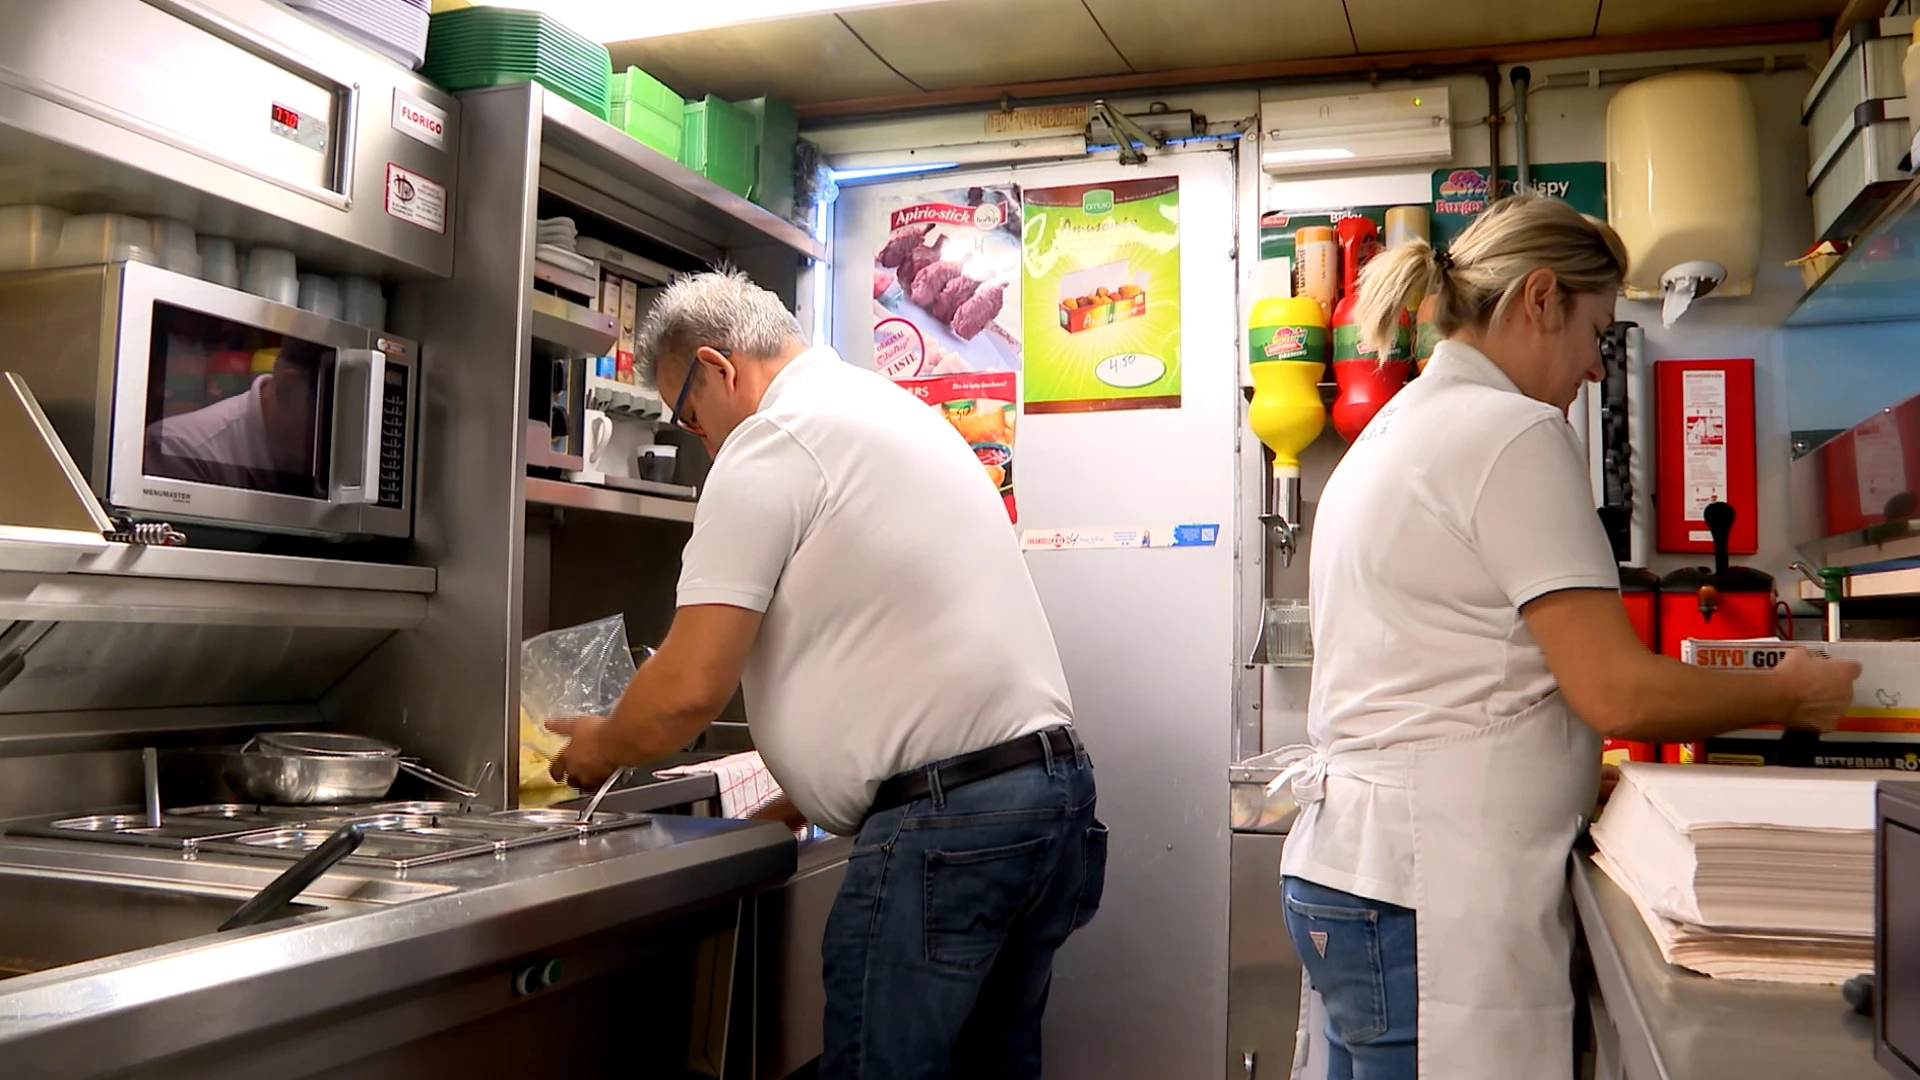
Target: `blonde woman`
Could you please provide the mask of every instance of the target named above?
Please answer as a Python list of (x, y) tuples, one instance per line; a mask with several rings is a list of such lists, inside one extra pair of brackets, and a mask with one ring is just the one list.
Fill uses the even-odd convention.
[(1617, 568), (1593, 506), (1585, 464), (1565, 416), (1582, 382), (1602, 377), (1599, 337), (1609, 325), (1628, 259), (1615, 232), (1556, 200), (1521, 196), (1496, 203), (1443, 253), (1417, 241), (1381, 254), (1362, 274), (1358, 324), (1369, 343), (1386, 343), (1415, 291), (1435, 294), (1442, 341), (1424, 373), (1375, 416), (1328, 481), (1312, 534), (1310, 577), (1316, 658), (1309, 709), (1309, 739), (1287, 777), (1303, 810), (1284, 850), (1282, 892), (1288, 931), (1326, 1008), (1330, 1080), (1549, 1080), (1572, 1075), (1571, 913), (1565, 885), (1569, 850), (1595, 804), (1600, 736), (1683, 742), (1768, 721), (1829, 731), (1849, 701), (1858, 666), (1798, 652), (1764, 676), (1702, 671), (1650, 653), (1639, 642), (1617, 597)]

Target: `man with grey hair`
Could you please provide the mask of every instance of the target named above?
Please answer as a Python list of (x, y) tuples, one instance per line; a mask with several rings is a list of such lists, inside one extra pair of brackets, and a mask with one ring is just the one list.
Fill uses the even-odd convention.
[(848, 366), (827, 347), (807, 348), (797, 323), (776, 297), (735, 272), (683, 278), (658, 297), (639, 335), (640, 362), (683, 428), (699, 436), (715, 458), (683, 558), (675, 619), (657, 654), (642, 666), (611, 717), (552, 721), (571, 741), (554, 765), (555, 776), (588, 787), (621, 766), (650, 762), (689, 743), (743, 684), (754, 742), (799, 814), (833, 832), (858, 837), (823, 940), (826, 1016), (822, 1079), (956, 1076), (1013, 1080), (1041, 1076), (1041, 1024), (1055, 951), (1095, 914), (1104, 882), (1108, 830), (1096, 820), (1093, 768), (1072, 726), (1068, 688), (1050, 629), (1000, 500), (969, 448), (945, 419), (886, 378)]

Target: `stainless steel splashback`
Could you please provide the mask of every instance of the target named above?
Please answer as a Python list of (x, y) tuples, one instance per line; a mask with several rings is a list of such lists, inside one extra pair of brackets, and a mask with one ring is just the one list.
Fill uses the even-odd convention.
[(0, 623), (0, 714), (145, 708), (198, 707), (315, 701), (393, 632), (385, 629), (203, 625), (167, 623), (43, 622)]

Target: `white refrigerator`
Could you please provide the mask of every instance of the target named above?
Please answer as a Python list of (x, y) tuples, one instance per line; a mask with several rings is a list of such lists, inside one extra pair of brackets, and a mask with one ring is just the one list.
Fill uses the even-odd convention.
[(1159, 1080), (1222, 1075), (1226, 1037), (1228, 882), (1227, 767), (1231, 757), (1236, 684), (1242, 673), (1236, 626), (1244, 610), (1236, 580), (1241, 397), (1236, 251), (1242, 223), (1234, 157), (1224, 149), (1156, 153), (1145, 166), (1127, 167), (1110, 160), (939, 174), (844, 188), (833, 210), (830, 340), (850, 363), (874, 366), (874, 256), (890, 230), (889, 209), (915, 193), (996, 183), (1038, 188), (1177, 176), (1182, 387), (1179, 407), (1019, 416), (1016, 438), (1018, 529), (1099, 531), (1171, 524), (1220, 525), (1215, 546), (1046, 550), (1027, 554), (1070, 680), (1076, 723), (1096, 765), (1100, 816), (1112, 829), (1107, 885), (1100, 914), (1059, 955), (1048, 1010), (1047, 1076), (1061, 1080)]

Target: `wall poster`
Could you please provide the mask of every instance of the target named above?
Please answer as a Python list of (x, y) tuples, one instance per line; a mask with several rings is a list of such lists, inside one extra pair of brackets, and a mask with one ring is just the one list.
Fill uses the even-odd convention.
[(1021, 210), (1018, 186), (1001, 185), (939, 191), (896, 200), (888, 209), (888, 231), (874, 262), (875, 369), (938, 410), (968, 443), (1014, 522), (1018, 520), (1013, 484), (1013, 448), (1018, 404)]
[[(1433, 244), (1444, 249), (1488, 204), (1489, 183), (1486, 169), (1439, 169), (1432, 174), (1433, 202), (1431, 233)], [(1604, 162), (1539, 163), (1530, 167), (1529, 188), (1530, 192), (1562, 199), (1584, 214), (1605, 220), (1607, 215), (1606, 194), (1606, 166)], [(1504, 165), (1500, 170), (1498, 198), (1514, 194), (1518, 183), (1516, 167)]]
[(1020, 195), (1017, 186), (1003, 185), (938, 191), (897, 200), (888, 207), (888, 235), (876, 253), (873, 278), (875, 370), (896, 380), (977, 372), (1016, 371), (1020, 369)]
[(1011, 522), (1019, 522), (1014, 492), (1013, 455), (1018, 408), (1017, 374), (1009, 371), (901, 380), (898, 384), (940, 412), (965, 440), (979, 461), (987, 479), (1000, 494)]
[(1054, 413), (1181, 407), (1179, 194), (1177, 178), (1158, 178), (1025, 191), (1024, 276), (1025, 412)]

